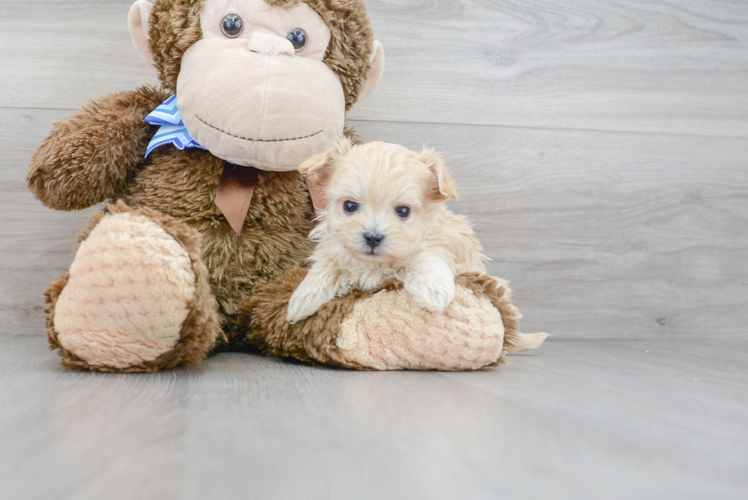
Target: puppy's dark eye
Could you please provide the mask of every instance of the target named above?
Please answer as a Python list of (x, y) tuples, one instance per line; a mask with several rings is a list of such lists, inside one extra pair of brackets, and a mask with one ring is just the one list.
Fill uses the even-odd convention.
[(395, 213), (402, 219), (407, 219), (410, 215), (411, 211), (409, 207), (402, 206), (397, 208), (396, 207)]
[(292, 44), (297, 52), (302, 51), (307, 44), (308, 40), (307, 34), (302, 28), (296, 28), (287, 34), (287, 38)]
[(346, 213), (351, 214), (352, 214), (358, 211), (359, 207), (360, 206), (356, 203), (351, 201), (346, 201), (344, 204), (344, 209)]
[(229, 38), (237, 38), (243, 33), (244, 29), (244, 24), (242, 19), (239, 15), (235, 14), (228, 14), (222, 19), (221, 24), (221, 29), (224, 35)]

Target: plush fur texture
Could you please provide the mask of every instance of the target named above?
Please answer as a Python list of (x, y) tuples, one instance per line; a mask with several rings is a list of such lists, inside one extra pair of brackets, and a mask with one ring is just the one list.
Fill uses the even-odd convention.
[[(143, 158), (152, 130), (143, 120), (167, 95), (147, 86), (136, 91), (103, 98), (56, 125), (50, 139), (35, 153), (28, 177), (30, 189), (45, 205), (59, 209), (82, 209), (110, 198), (119, 199), (133, 207), (144, 207), (185, 222), (202, 237), (202, 259), (210, 270), (210, 284), (219, 305), (219, 317), (223, 325), (229, 325), (240, 303), (250, 295), (255, 285), (271, 280), (310, 255), (314, 244), (306, 237), (312, 229), (313, 209), (304, 180), (298, 172), (280, 173), (261, 172), (242, 236), (237, 236), (214, 203), (224, 163), (204, 150), (179, 151), (170, 147), (156, 150), (147, 160)], [(129, 117), (126, 126), (118, 131), (106, 124), (108, 119), (121, 113)], [(218, 338), (220, 343), (229, 343), (231, 334), (227, 333)], [(141, 154), (139, 158), (131, 158), (128, 148)], [(127, 141), (117, 140), (116, 133), (122, 134)], [(122, 155), (124, 162), (112, 161)], [(78, 171), (72, 176), (73, 165)]]
[[(222, 325), (230, 325), (240, 303), (250, 296), (255, 286), (278, 277), (285, 270), (296, 265), (308, 257), (313, 247), (307, 236), (312, 227), (313, 209), (303, 178), (297, 172), (283, 173), (259, 172), (257, 185), (242, 234), (238, 236), (215, 205), (214, 200), (224, 163), (205, 151), (192, 150), (177, 153), (169, 148), (155, 151), (152, 156), (152, 163), (138, 173), (129, 189), (120, 196), (129, 205), (150, 207), (187, 223), (202, 236), (202, 259), (210, 270), (211, 287), (219, 305), (219, 315)], [(226, 331), (219, 339), (219, 343), (231, 343), (236, 339), (232, 331)]]
[[(332, 37), (324, 61), (338, 76), (343, 86), (346, 99), (346, 109), (350, 109), (358, 99), (363, 89), (370, 68), (369, 64), (374, 48), (373, 34), (367, 14), (365, 2), (361, 0), (303, 0), (307, 4), (322, 17), (332, 31)], [(181, 60), (184, 53), (191, 45), (201, 39), (200, 14), (203, 9), (204, 0), (158, 0), (154, 5), (149, 28), (150, 46), (163, 88), (170, 93), (176, 92), (176, 83), (181, 67)], [(298, 4), (301, 0), (266, 0), (267, 4), (283, 7), (292, 7)]]
[[(107, 247), (108, 269), (99, 262), (103, 256), (96, 252), (80, 252), (70, 273), (59, 278), (45, 291), (48, 335), (51, 349), (58, 349), (66, 368), (98, 371), (131, 372), (152, 372), (173, 367), (200, 363), (214, 343), (219, 331), (215, 300), (211, 294), (207, 270), (200, 257), (200, 241), (196, 232), (181, 222), (147, 208), (134, 210), (120, 202), (95, 215), (78, 241), (83, 245), (93, 236)], [(157, 277), (160, 270), (143, 267), (150, 262), (159, 267), (163, 265), (152, 260), (160, 253), (172, 260), (177, 256), (177, 266), (188, 265), (183, 271), (185, 291), (178, 303), (172, 304), (180, 318), (174, 339), (169, 331), (166, 338), (147, 338), (150, 329), (138, 327), (138, 321), (149, 323), (151, 318), (138, 316), (160, 315), (162, 319), (153, 318), (153, 327), (161, 327), (174, 312), (163, 308), (164, 302), (154, 309), (138, 310), (139, 305), (160, 301), (152, 298), (141, 302), (138, 295), (149, 290), (158, 293)], [(122, 244), (126, 235), (120, 231), (96, 236), (96, 229), (123, 218), (138, 233), (137, 224), (145, 227), (158, 238), (154, 242), (149, 235), (144, 242), (149, 248), (139, 249), (150, 254), (139, 257), (118, 253), (117, 248), (130, 250)], [(85, 321), (84, 328), (69, 328), (61, 333), (55, 323), (62, 293), (74, 294), (67, 299), (90, 304), (70, 311), (74, 321)], [(68, 290), (72, 274), (74, 279), (85, 279), (90, 275), (97, 281), (113, 281), (115, 286), (95, 289), (85, 286)], [(117, 312), (109, 311), (112, 301), (98, 302), (91, 292), (113, 294), (130, 303), (116, 304)], [(124, 314), (132, 318), (120, 324), (137, 327), (118, 330), (116, 318)], [(163, 239), (170, 252), (160, 252), (158, 248), (158, 239)], [(133, 284), (144, 271), (151, 277), (141, 276), (144, 285)], [(127, 263), (117, 263), (118, 258), (132, 259)], [(129, 275), (121, 272), (129, 267), (134, 266)], [(168, 279), (179, 279), (170, 272)], [(91, 273), (86, 271), (91, 265), (95, 266)], [(89, 339), (93, 334), (97, 339)]]
[[(495, 362), (502, 354), (504, 334), (500, 313), (485, 296), (475, 294), (465, 287), (456, 287), (454, 299), (442, 314), (433, 314), (417, 305), (408, 291), (400, 290), (384, 294), (377, 294), (357, 304), (341, 326), (336, 344), (347, 359), (378, 370), (429, 370), (452, 371), (476, 370)], [(403, 303), (410, 305), (408, 312), (395, 306)], [(393, 311), (389, 314), (372, 314), (372, 311)], [(400, 331), (404, 326), (409, 333), (403, 336)]]
[[(220, 305), (219, 314), (224, 324), (257, 283), (273, 279), (284, 270), (308, 257), (313, 246), (307, 236), (312, 227), (313, 209), (303, 178), (297, 172), (283, 173), (261, 172), (243, 235), (238, 238), (213, 202), (224, 163), (206, 151), (198, 150), (178, 151), (172, 148), (157, 149), (146, 161), (143, 156), (152, 132), (144, 119), (167, 95), (148, 87), (137, 90), (103, 98), (56, 125), (50, 137), (34, 155), (28, 177), (30, 189), (45, 205), (62, 210), (82, 209), (110, 198), (123, 200), (132, 207), (147, 207), (185, 222), (203, 236), (203, 260), (211, 271), (211, 285)], [(124, 115), (128, 119), (119, 130), (107, 123), (109, 119)]]
[(27, 180), (30, 191), (47, 207), (63, 211), (80, 210), (107, 200), (117, 198), (143, 162), (148, 142), (157, 129), (145, 123), (144, 117), (168, 98), (168, 94), (150, 87), (143, 87), (137, 91), (119, 93), (104, 97), (85, 106), (81, 111), (66, 118), (56, 124), (51, 133), (37, 150), (32, 158)]
[[(361, 370), (401, 369), (436, 370), (471, 370), (504, 363), (506, 355), (538, 347), (547, 338), (546, 334), (525, 335), (518, 332), (520, 314), (511, 301), (511, 291), (505, 281), (482, 274), (466, 274), (456, 277), (459, 301), (446, 317), (434, 322), (434, 314), (426, 312), (402, 317), (402, 302), (409, 300), (399, 281), (388, 281), (378, 288), (367, 292), (355, 287), (345, 296), (325, 304), (314, 316), (291, 326), (286, 320), (288, 302), (294, 291), (304, 279), (307, 271), (299, 269), (288, 272), (272, 283), (258, 287), (253, 295), (239, 310), (239, 323), (247, 328), (251, 344), (267, 354)], [(367, 307), (369, 301), (386, 301), (388, 314), (381, 314), (382, 309)], [(404, 320), (408, 323), (409, 338), (396, 338)], [(496, 309), (490, 315), (475, 314), (485, 308), (485, 299)], [(488, 324), (487, 318), (500, 320), (501, 324)]]
[(181, 328), (189, 312), (188, 306), (195, 294), (195, 276), (192, 270), (192, 263), (185, 249), (160, 226), (144, 215), (129, 212), (111, 215), (102, 219), (86, 240), (80, 245), (65, 288), (58, 299), (54, 321), (59, 343), (66, 350), (72, 352), (93, 366), (109, 366), (119, 368), (127, 368), (155, 360), (165, 352), (172, 350), (179, 340)]
[[(31, 191), (44, 205), (60, 210), (79, 210), (108, 200), (117, 201), (91, 221), (89, 232), (106, 216), (133, 212), (155, 223), (183, 247), (191, 262), (195, 291), (175, 346), (154, 359), (144, 360), (140, 365), (123, 367), (121, 363), (90, 363), (62, 345), (55, 324), (56, 306), (71, 277), (63, 276), (47, 289), (47, 327), (51, 347), (59, 349), (65, 367), (103, 371), (153, 371), (200, 362), (209, 351), (257, 349), (274, 354), (353, 368), (369, 368), (335, 345), (343, 321), (369, 293), (353, 290), (349, 295), (322, 308), (315, 316), (291, 328), (285, 320), (288, 300), (305, 273), (297, 268), (309, 258), (315, 244), (307, 237), (313, 226), (314, 211), (304, 178), (297, 172), (261, 172), (242, 234), (238, 236), (213, 202), (225, 163), (206, 150), (178, 150), (170, 146), (159, 148), (145, 159), (146, 146), (157, 129), (146, 124), (144, 118), (173, 92), (182, 53), (200, 37), (199, 20), (201, 1), (159, 0), (154, 5), (150, 28), (154, 60), (165, 88), (159, 90), (149, 87), (101, 98), (57, 124), (32, 159), (27, 180)], [(349, 105), (355, 102), (367, 71), (372, 39), (362, 0), (307, 0), (332, 27), (334, 40), (325, 59), (344, 83)], [(473, 278), (468, 286), (476, 296), (484, 295), (501, 311), (506, 327), (505, 306), (496, 287), (475, 284), (489, 278)], [(480, 308), (466, 309), (457, 317), (468, 324), (483, 313)], [(506, 333), (505, 345), (527, 346)], [(382, 290), (395, 290), (399, 285), (386, 283)]]
[[(457, 198), (455, 184), (441, 159), (430, 150), (419, 154), (397, 145), (378, 142), (355, 146), (344, 138), (326, 154), (313, 158), (301, 166), (300, 171), (323, 185), (330, 204), (311, 236), (318, 244), (310, 260), (313, 264), (306, 278), (291, 298), (288, 321), (296, 322), (309, 316), (325, 303), (357, 286), (366, 291), (376, 288), (389, 279), (400, 279), (417, 306), (434, 312), (443, 312), (455, 297), (454, 276), (470, 272), (483, 273), (485, 257), (468, 221), (450, 211), (444, 201)], [(355, 212), (346, 211), (345, 204), (354, 204)], [(407, 216), (398, 215), (396, 210), (408, 210)], [(379, 241), (374, 246), (370, 243), (374, 237)]]

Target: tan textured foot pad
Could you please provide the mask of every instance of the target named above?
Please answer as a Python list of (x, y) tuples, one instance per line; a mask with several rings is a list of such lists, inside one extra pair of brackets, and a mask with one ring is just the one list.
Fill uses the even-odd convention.
[(403, 290), (380, 292), (356, 304), (351, 315), (343, 322), (336, 343), (341, 355), (347, 360), (366, 368), (380, 370), (393, 370), (398, 369), (455, 371), (476, 370), (495, 363), (501, 355), (504, 343), (504, 327), (500, 313), (486, 297), (477, 295), (465, 287), (458, 286), (455, 299), (443, 315), (426, 311), (414, 305), (409, 295)]
[(124, 369), (152, 361), (173, 349), (180, 339), (180, 331), (189, 313), (189, 305), (196, 293), (196, 277), (187, 251), (157, 223), (142, 214), (127, 212), (105, 216), (95, 227), (88, 238), (82, 242), (70, 271), (69, 279), (58, 300), (54, 312), (54, 326), (59, 344), (65, 349), (93, 367)]

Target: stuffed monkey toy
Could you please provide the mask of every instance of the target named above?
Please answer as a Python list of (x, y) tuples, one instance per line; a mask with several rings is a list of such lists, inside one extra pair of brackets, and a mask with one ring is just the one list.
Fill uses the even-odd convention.
[(107, 201), (107, 207), (91, 219), (68, 273), (50, 285), (45, 294), (48, 338), (67, 368), (111, 372), (150, 372), (198, 363), (210, 353), (222, 351), (251, 351), (348, 368), (469, 370), (500, 363), (506, 353), (538, 346), (542, 338), (517, 333), (518, 311), (511, 305), (507, 284), (493, 277), (473, 275), (459, 276), (457, 298), (443, 315), (417, 309), (396, 281), (368, 294), (357, 290), (323, 307), (315, 316), (292, 326), (285, 321), (289, 298), (304, 276), (305, 261), (314, 248), (307, 236), (314, 225), (315, 205), (324, 208), (319, 187), (307, 184), (296, 167), (344, 133), (345, 112), (375, 88), (384, 70), (384, 52), (372, 33), (363, 0), (154, 0), (138, 0), (130, 10), (129, 25), (134, 43), (157, 70), (161, 88), (145, 87), (100, 98), (57, 124), (32, 159), (27, 179), (30, 190), (44, 205), (57, 210), (79, 210)]

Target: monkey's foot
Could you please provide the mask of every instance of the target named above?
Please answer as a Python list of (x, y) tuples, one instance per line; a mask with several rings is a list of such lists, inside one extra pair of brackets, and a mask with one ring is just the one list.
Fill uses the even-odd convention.
[(206, 268), (200, 259), (199, 237), (196, 232), (184, 224), (152, 210), (132, 210), (121, 202), (94, 217), (89, 227), (90, 234), (84, 234), (69, 273), (52, 284), (45, 294), (50, 306), (47, 310), (47, 324), (51, 347), (59, 348), (65, 367), (93, 370), (133, 372), (152, 371), (200, 362), (214, 343), (217, 331), (216, 307), (209, 290)]
[(367, 293), (355, 290), (347, 296), (326, 304), (312, 317), (291, 326), (285, 321), (288, 298), (304, 276), (303, 270), (287, 274), (271, 285), (260, 287), (240, 311), (240, 322), (248, 326), (249, 334), (256, 344), (270, 354), (358, 369), (389, 370), (405, 369), (454, 371), (475, 370), (502, 362), (506, 354), (541, 346), (546, 334), (524, 335), (517, 333), (519, 312), (511, 303), (509, 289), (504, 281), (484, 275), (466, 275), (457, 277), (456, 297), (443, 313), (430, 312), (418, 307), (399, 282), (388, 283), (382, 289)]

